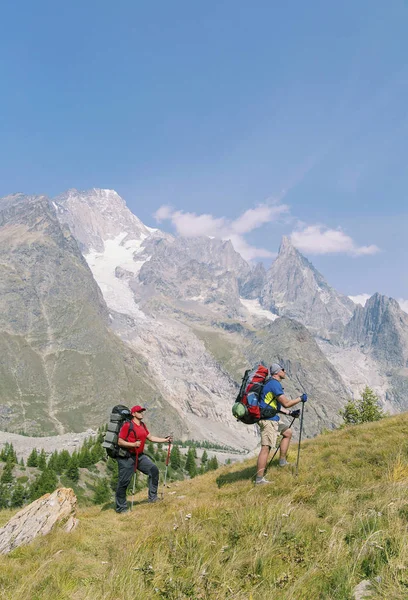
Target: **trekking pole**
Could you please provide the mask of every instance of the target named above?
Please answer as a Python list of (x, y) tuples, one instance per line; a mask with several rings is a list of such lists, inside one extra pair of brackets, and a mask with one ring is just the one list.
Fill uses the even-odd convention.
[[(283, 438), (283, 436), (279, 444), (279, 445), (276, 449), (265, 470), (265, 474), (269, 468), (273, 460), (277, 453), (280, 448)], [(289, 428), (291, 428), (295, 420), (295, 416), (294, 418), (293, 416), (292, 421), (289, 426)]]
[(134, 469), (133, 482), (132, 499), (131, 506), (131, 510), (133, 510), (133, 506), (134, 500), (135, 490), (137, 478), (137, 471), (138, 457), (138, 453), (136, 453), (135, 465)]
[(170, 459), (171, 443), (171, 441), (169, 441), (168, 444), (168, 448), (166, 460), (165, 465), (165, 473), (164, 478), (162, 496), (162, 500), (164, 497), (164, 492), (166, 484), (168, 468), (169, 463)]
[(304, 407), (305, 403), (303, 401), (302, 403), (301, 419), (300, 424), (300, 430), (298, 448), (295, 476), (297, 477), (298, 475), (298, 469), (300, 454), (300, 449), (302, 433), (303, 425)]

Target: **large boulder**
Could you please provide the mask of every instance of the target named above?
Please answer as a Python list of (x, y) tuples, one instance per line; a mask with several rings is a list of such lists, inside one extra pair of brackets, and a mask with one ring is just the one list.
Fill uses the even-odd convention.
[(20, 546), (30, 542), (39, 535), (47, 535), (55, 526), (59, 525), (63, 531), (68, 532), (72, 531), (76, 526), (78, 522), (76, 516), (77, 498), (71, 488), (59, 488), (51, 494), (46, 494), (25, 507), (14, 516), (4, 527), (0, 529), (0, 554), (5, 554), (10, 552)]

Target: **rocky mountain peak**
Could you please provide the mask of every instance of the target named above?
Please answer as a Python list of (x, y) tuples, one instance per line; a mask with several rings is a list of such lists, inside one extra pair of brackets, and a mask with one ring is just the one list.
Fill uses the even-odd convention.
[(280, 244), (278, 256), (290, 257), (294, 257), (301, 256), (297, 249), (294, 247), (289, 237), (287, 236), (283, 236)]
[(121, 242), (125, 238), (129, 240), (142, 240), (149, 236), (152, 230), (144, 225), (127, 207), (125, 202), (114, 190), (94, 188), (86, 191), (71, 189), (57, 197), (53, 201), (60, 221), (67, 224), (80, 245), (82, 251), (86, 253), (92, 250), (103, 252), (106, 241), (121, 236)]
[(376, 293), (366, 302), (365, 307), (357, 306), (353, 317), (345, 329), (345, 339), (352, 343), (360, 345), (366, 351), (371, 351), (376, 358), (389, 366), (400, 367), (408, 366), (408, 315), (400, 307), (397, 301), (386, 296)]
[(289, 238), (283, 237), (278, 256), (267, 272), (265, 283), (261, 292), (261, 303), (263, 307), (278, 314), (299, 320), (319, 335), (326, 337), (332, 332), (341, 330), (350, 319), (354, 310), (354, 304), (350, 299), (331, 288), (324, 278), (306, 258), (293, 246)]

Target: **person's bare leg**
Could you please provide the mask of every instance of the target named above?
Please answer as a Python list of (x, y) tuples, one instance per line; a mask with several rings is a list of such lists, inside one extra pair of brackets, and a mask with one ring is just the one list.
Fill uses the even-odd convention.
[(286, 458), (290, 443), (292, 435), (292, 431), (291, 429), (287, 429), (282, 435), (282, 440), (280, 446), (280, 461), (286, 461)]
[(256, 473), (257, 478), (261, 478), (263, 477), (267, 462), (268, 456), (270, 451), (270, 447), (268, 446), (261, 446), (261, 448), (260, 452), (258, 456), (257, 467), (257, 475)]

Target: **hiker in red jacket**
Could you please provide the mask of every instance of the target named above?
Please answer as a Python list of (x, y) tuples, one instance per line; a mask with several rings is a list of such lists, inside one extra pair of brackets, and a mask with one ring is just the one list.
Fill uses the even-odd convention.
[(120, 430), (118, 438), (118, 445), (127, 450), (129, 454), (127, 458), (117, 458), (119, 472), (118, 483), (116, 493), (116, 512), (120, 513), (124, 513), (128, 511), (126, 496), (126, 491), (133, 474), (137, 469), (148, 476), (149, 480), (148, 493), (148, 502), (156, 502), (158, 499), (157, 494), (159, 479), (159, 470), (152, 460), (146, 455), (143, 452), (146, 439), (152, 442), (159, 443), (172, 442), (172, 436), (160, 437), (152, 436), (143, 422), (143, 414), (146, 409), (138, 405), (131, 408), (132, 420), (125, 422)]

